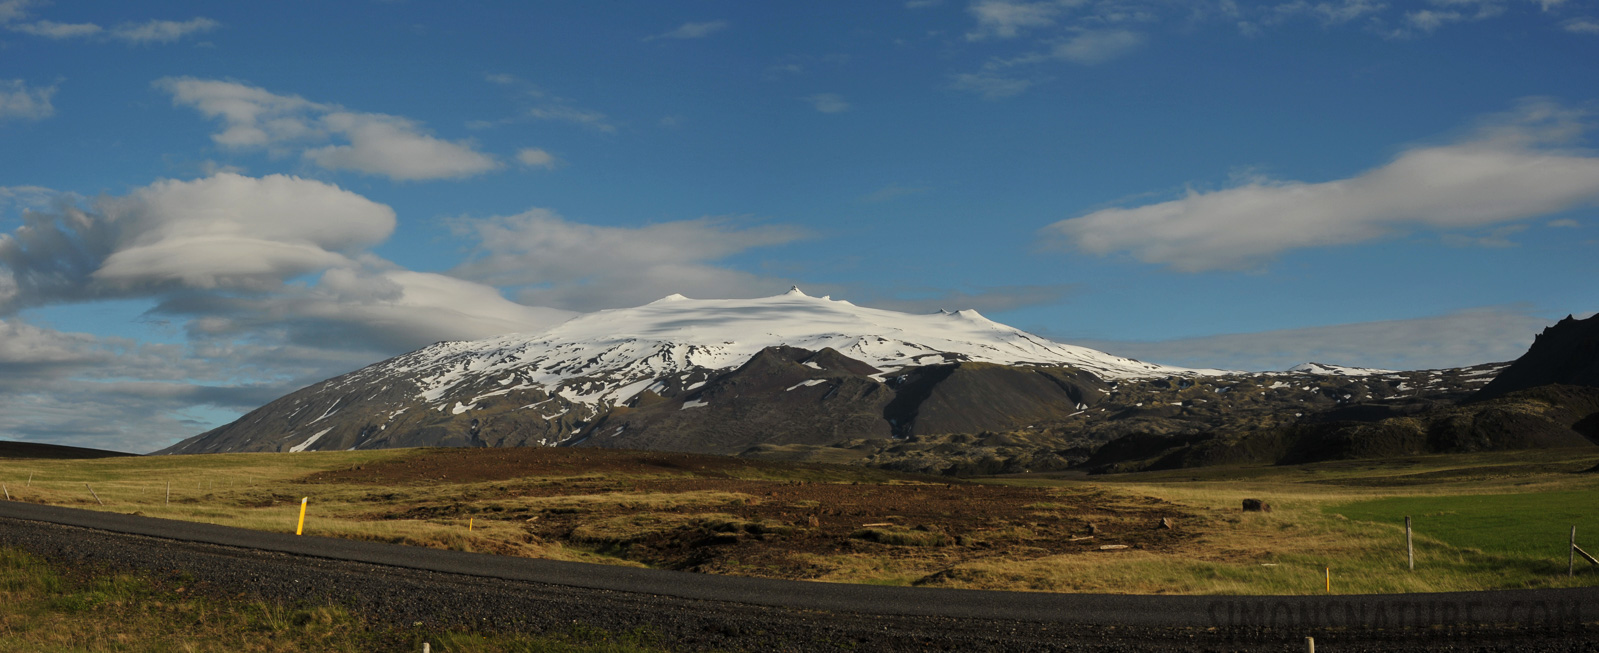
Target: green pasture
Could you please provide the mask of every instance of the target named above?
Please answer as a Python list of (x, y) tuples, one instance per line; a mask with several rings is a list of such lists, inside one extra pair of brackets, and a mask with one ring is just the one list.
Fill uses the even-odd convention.
[(1515, 494), (1391, 497), (1325, 507), (1326, 512), (1340, 514), (1350, 519), (1387, 524), (1402, 528), (1405, 516), (1411, 516), (1414, 535), (1461, 549), (1555, 563), (1562, 568), (1566, 566), (1571, 527), (1577, 526), (1579, 547), (1586, 536), (1586, 550), (1599, 551), (1599, 490), (1582, 490)]

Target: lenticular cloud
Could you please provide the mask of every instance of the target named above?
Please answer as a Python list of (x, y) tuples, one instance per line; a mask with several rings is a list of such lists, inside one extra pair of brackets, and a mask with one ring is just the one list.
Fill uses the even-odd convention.
[(63, 204), (57, 211), (26, 211), (23, 225), (9, 234), (0, 234), (0, 315), (29, 306), (107, 297), (132, 296), (174, 289), (272, 289), (294, 276), (352, 263), (350, 257), (387, 238), (396, 225), (393, 209), (327, 183), (280, 175), (259, 178), (223, 173), (191, 181), (162, 180), (121, 197), (101, 197), (86, 208)]
[(1262, 180), (1214, 192), (1190, 192), (1180, 199), (1132, 208), (1109, 208), (1045, 227), (1044, 234), (1093, 254), (1125, 252), (1140, 260), (1188, 272), (1253, 267), (1284, 251), (1299, 248), (1348, 244), (1374, 239), (1409, 227), (1472, 228), (1547, 215), (1599, 201), (1599, 157), (1558, 147), (1574, 140), (1581, 130), (1575, 114), (1545, 102), (1528, 102), (1515, 113), (1491, 123), (1463, 143), (1409, 149), (1385, 165), (1350, 178), (1319, 183)]
[(280, 175), (254, 178), (223, 172), (212, 177), (188, 181), (163, 180), (125, 197), (102, 201), (103, 218), (116, 230), (114, 251), (92, 275), (97, 281), (120, 286), (174, 282), (197, 288), (271, 286), (296, 275), (349, 263), (343, 252), (380, 243), (395, 229), (393, 209), (327, 183)]

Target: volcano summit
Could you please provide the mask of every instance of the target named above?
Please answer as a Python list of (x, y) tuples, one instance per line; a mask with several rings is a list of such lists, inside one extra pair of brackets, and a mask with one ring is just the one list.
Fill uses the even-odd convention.
[(1217, 375), (1224, 372), (1155, 365), (1052, 341), (987, 319), (972, 310), (917, 315), (857, 306), (848, 302), (808, 296), (795, 287), (783, 295), (756, 299), (694, 300), (675, 294), (640, 307), (587, 313), (541, 333), (514, 334), (470, 342), (442, 342), (297, 391), (221, 427), (176, 444), (160, 453), (327, 450), (413, 446), (521, 446), (574, 444), (732, 453), (757, 444), (817, 443), (821, 440), (1009, 428), (1094, 403), (1108, 380)]

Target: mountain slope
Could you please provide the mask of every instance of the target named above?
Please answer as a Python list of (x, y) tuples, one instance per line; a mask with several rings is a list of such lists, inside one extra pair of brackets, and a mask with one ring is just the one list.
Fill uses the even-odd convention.
[[(973, 311), (916, 315), (856, 306), (848, 302), (806, 296), (796, 288), (780, 296), (740, 300), (695, 300), (676, 295), (639, 307), (585, 314), (542, 333), (508, 335), (479, 341), (441, 343), (299, 390), (233, 422), (158, 452), (291, 451), (410, 446), (521, 446), (584, 442), (635, 447), (646, 442), (619, 441), (599, 425), (619, 411), (645, 410), (654, 402), (671, 400), (678, 411), (694, 401), (713, 401), (707, 385), (748, 364), (769, 348), (789, 347), (835, 358), (837, 380), (860, 395), (850, 414), (873, 415), (872, 420), (847, 420), (816, 432), (885, 437), (905, 424), (883, 426), (876, 422), (899, 418), (883, 412), (898, 394), (892, 388), (919, 378), (920, 370), (983, 363), (1007, 367), (1059, 367), (1062, 378), (1129, 379), (1220, 374), (1218, 370), (1193, 370), (1155, 365), (1054, 342), (987, 319)], [(969, 427), (987, 422), (962, 413), (961, 400), (927, 392), (929, 414), (917, 416), (917, 423)], [(715, 445), (676, 438), (671, 445), (656, 437), (658, 446), (690, 450), (721, 450), (741, 446), (734, 437)], [(788, 363), (821, 372), (819, 359)], [(975, 369), (946, 375), (960, 383)], [(1049, 381), (1063, 398), (1073, 395), (1058, 382)], [(752, 383), (753, 369), (739, 382)], [(836, 413), (829, 407), (817, 419)], [(906, 411), (903, 398), (894, 410)]]
[(1527, 352), (1478, 393), (1472, 400), (1482, 401), (1499, 397), (1518, 391), (1549, 384), (1560, 384), (1599, 387), (1599, 315), (1580, 320), (1569, 316), (1540, 333)]

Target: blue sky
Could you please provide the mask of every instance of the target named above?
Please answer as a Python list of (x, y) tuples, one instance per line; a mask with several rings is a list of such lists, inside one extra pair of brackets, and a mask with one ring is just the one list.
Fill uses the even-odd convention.
[(216, 425), (297, 387), (433, 342), (539, 328), (581, 312), (640, 304), (674, 292), (704, 298), (776, 295), (790, 285), (867, 305), (911, 311), (966, 308), (1059, 340), (1168, 364), (1278, 370), (1304, 361), (1391, 368), (1443, 367), (1514, 358), (1552, 320), (1599, 307), (1599, 159), (1592, 129), (1599, 120), (1599, 3), (1591, 0), (1236, 1), (1016, 0), (802, 3), (545, 2), (131, 3), (0, 0), (0, 416), (0, 437), (147, 451)]

